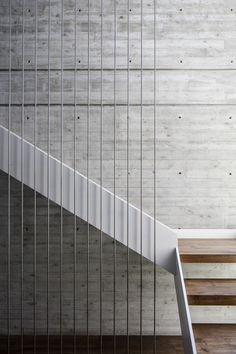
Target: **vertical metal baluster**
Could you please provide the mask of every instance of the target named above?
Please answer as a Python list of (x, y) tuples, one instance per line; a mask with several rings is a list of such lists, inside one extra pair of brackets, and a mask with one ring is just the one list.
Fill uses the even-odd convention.
[(60, 213), (61, 217), (60, 228), (60, 350), (61, 354), (63, 350), (62, 326), (62, 300), (63, 302), (62, 296), (62, 292), (63, 260), (63, 205), (63, 152), (63, 101), (64, 97), (63, 92), (63, 51), (64, 47), (63, 49), (64, 40), (63, 42), (64, 28), (64, 0), (61, 0), (61, 202)]
[(100, 353), (102, 354), (102, 344), (103, 346), (102, 339), (102, 299), (103, 301), (102, 292), (102, 283), (103, 269), (102, 258), (103, 254), (102, 245), (103, 240), (102, 223), (103, 202), (102, 197), (103, 175), (103, 0), (101, 0), (101, 33), (101, 41), (100, 45), (101, 55), (101, 88), (100, 86), (101, 92), (101, 98), (100, 131)]
[(49, 328), (49, 298), (50, 270), (50, 194), (50, 140), (50, 50), (51, 28), (51, 0), (49, 0), (48, 5), (48, 140), (47, 153), (48, 151), (47, 158), (47, 212), (47, 353), (49, 354), (50, 352)]
[(156, 354), (157, 349), (156, 342), (156, 0), (154, 0), (154, 261), (153, 265), (154, 269), (154, 354)]
[(90, 0), (88, 0), (88, 66), (87, 87), (87, 101), (88, 99), (87, 106), (87, 353), (89, 354), (89, 255), (89, 241), (90, 237), (89, 218), (89, 146), (89, 141), (90, 119)]
[(77, 0), (75, 0), (75, 9), (74, 7), (75, 15), (75, 36), (74, 40), (75, 40), (74, 66), (74, 320), (74, 342), (73, 346), (74, 354), (76, 354), (76, 267), (77, 259), (76, 255), (77, 249), (76, 239), (77, 237), (76, 230), (77, 226), (76, 217), (76, 119), (77, 105), (76, 101), (77, 91), (76, 83), (77, 79)]
[(113, 348), (114, 354), (116, 353), (116, 216), (115, 218), (116, 212), (116, 44), (117, 46), (116, 39), (117, 33), (116, 12), (116, 0), (114, 0), (114, 285), (113, 289), (114, 293), (114, 300), (113, 298), (114, 304), (113, 326), (114, 334), (114, 340), (113, 344), (114, 346)]
[(24, 50), (24, 0), (22, 0), (22, 103), (21, 126), (21, 350), (22, 354), (23, 354), (24, 348), (24, 341), (23, 337), (24, 333), (24, 320), (23, 316), (24, 308), (24, 257), (24, 210), (23, 212), (24, 204), (24, 186), (23, 182), (24, 178), (24, 150), (23, 146), (24, 132), (24, 96), (24, 91), (25, 87), (24, 82), (25, 78), (24, 69), (24, 55), (25, 57)]
[(140, 222), (140, 237), (141, 235), (140, 244), (140, 297), (140, 352), (142, 353), (143, 346), (142, 339), (142, 305), (143, 291), (142, 293), (143, 279), (143, 273), (142, 275), (143, 269), (142, 249), (143, 247), (143, 232), (142, 228), (143, 222), (142, 218), (143, 202), (143, 139), (142, 135), (143, 131), (143, 1), (141, 0), (141, 54), (141, 116), (140, 114), (141, 119), (140, 132), (141, 132), (140, 137), (140, 153), (141, 151), (140, 160), (140, 206), (141, 214), (140, 212), (141, 217)]
[(8, 257), (8, 265), (7, 267), (8, 271), (7, 278), (8, 287), (7, 292), (7, 317), (8, 325), (7, 323), (8, 329), (7, 328), (8, 336), (8, 354), (10, 354), (10, 334), (11, 318), (10, 320), (11, 313), (10, 309), (11, 305), (10, 294), (11, 296), (11, 283), (10, 285), (11, 277), (11, 222), (11, 192), (10, 163), (11, 154), (10, 145), (10, 140), (11, 118), (11, 67), (12, 63), (11, 62), (12, 58), (11, 49), (12, 30), (11, 25), (11, 0), (9, 0), (9, 71), (8, 76), (9, 84), (8, 91), (9, 89), (8, 96), (8, 253), (7, 251)]
[(37, 133), (37, 0), (35, 0), (35, 71), (34, 86), (35, 84), (34, 91), (34, 291), (33, 289), (34, 297), (34, 301), (33, 299), (34, 305), (33, 311), (34, 313), (34, 321), (33, 325), (34, 337), (34, 353), (36, 353), (36, 298), (37, 284), (36, 280), (37, 274), (37, 239), (36, 231), (37, 233), (36, 217), (37, 209), (36, 211), (37, 206), (37, 202), (36, 200), (37, 196), (36, 189), (36, 155)]
[(128, 0), (127, 3), (127, 354), (129, 354), (129, 132), (130, 110), (130, 91), (129, 93), (130, 87), (130, 57), (129, 59), (130, 53), (130, 0)]

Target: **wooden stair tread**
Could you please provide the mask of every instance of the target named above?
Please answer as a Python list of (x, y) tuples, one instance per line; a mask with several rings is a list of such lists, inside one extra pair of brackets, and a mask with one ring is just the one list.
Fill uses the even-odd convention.
[(207, 263), (211, 262), (220, 263), (229, 263), (236, 262), (236, 239), (179, 239), (178, 243), (179, 247), (179, 250), (182, 262), (190, 263), (191, 262), (195, 263), (203, 262)]
[(196, 342), (197, 350), (197, 354), (232, 354), (236, 353), (236, 324), (194, 324), (193, 329)]
[(209, 296), (213, 295), (236, 296), (236, 279), (186, 279), (185, 281), (187, 293), (189, 295), (209, 295)]
[(186, 290), (187, 292), (189, 305), (236, 305), (236, 279), (185, 279)]

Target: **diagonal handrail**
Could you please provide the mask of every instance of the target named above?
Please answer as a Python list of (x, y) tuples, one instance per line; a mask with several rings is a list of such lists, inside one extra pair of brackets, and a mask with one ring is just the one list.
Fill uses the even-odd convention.
[(175, 284), (176, 294), (179, 312), (180, 321), (183, 340), (185, 354), (197, 354), (196, 346), (192, 327), (192, 323), (190, 313), (185, 286), (183, 273), (181, 263), (178, 247), (176, 249), (176, 273), (174, 278), (175, 280)]

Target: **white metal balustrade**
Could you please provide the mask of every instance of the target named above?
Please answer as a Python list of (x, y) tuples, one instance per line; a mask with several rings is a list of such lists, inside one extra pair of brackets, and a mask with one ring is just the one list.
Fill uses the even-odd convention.
[[(76, 171), (74, 184), (74, 170), (64, 163), (62, 165), (62, 173), (63, 193), (61, 202), (61, 162), (50, 155), (49, 156), (49, 196), (47, 195), (48, 171), (48, 154), (38, 148), (35, 149), (33, 144), (23, 140), (23, 160), (21, 155), (22, 151), (21, 147), (22, 139), (17, 135), (11, 132), (10, 135), (10, 174), (15, 178), (34, 190), (34, 182), (36, 191), (64, 208), (74, 214), (74, 205), (76, 215), (102, 231), (127, 246), (127, 214), (129, 218), (129, 248), (140, 254), (141, 252), (141, 233), (143, 238), (142, 255), (153, 262), (156, 253), (156, 263), (170, 272), (174, 275), (176, 270), (175, 260), (173, 256), (177, 245), (177, 238), (175, 233), (169, 228), (156, 220), (156, 233), (157, 237), (156, 248), (156, 252), (154, 252), (154, 219), (150, 216), (112, 193)], [(0, 162), (0, 168), (8, 174), (8, 130), (0, 126), (1, 155)], [(140, 220), (142, 216), (142, 234), (140, 231)], [(23, 161), (23, 174), (21, 170), (21, 161)], [(101, 203), (100, 197), (102, 200), (102, 212), (100, 207)], [(23, 175), (23, 181), (20, 180)], [(89, 194), (89, 203), (87, 201)]]
[[(151, 261), (159, 265), (174, 275), (182, 332), (184, 340), (185, 354), (195, 354), (196, 350), (182, 272), (180, 259), (177, 246), (177, 236), (172, 230), (144, 212), (117, 196), (68, 166), (22, 138), (0, 125), (0, 169), (9, 174), (13, 177), (64, 208), (100, 230)], [(62, 182), (63, 195), (61, 195), (61, 184)], [(154, 244), (154, 233), (157, 241)], [(102, 209), (100, 208), (102, 197)], [(49, 189), (47, 185), (49, 180)], [(142, 224), (142, 233), (140, 229)]]

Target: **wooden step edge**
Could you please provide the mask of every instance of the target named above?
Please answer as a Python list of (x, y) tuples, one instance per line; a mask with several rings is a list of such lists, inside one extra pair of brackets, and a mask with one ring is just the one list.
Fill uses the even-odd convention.
[(236, 306), (236, 279), (185, 279), (185, 283), (186, 289), (189, 305), (207, 305), (232, 306)]
[(234, 296), (214, 295), (189, 295), (187, 296), (189, 305), (196, 306), (236, 306), (236, 295)]
[(181, 262), (186, 263), (236, 263), (236, 253), (235, 255), (223, 254), (195, 254), (181, 253), (180, 256)]
[(236, 239), (198, 239), (179, 239), (178, 244), (180, 255), (182, 262), (189, 263), (236, 263)]

